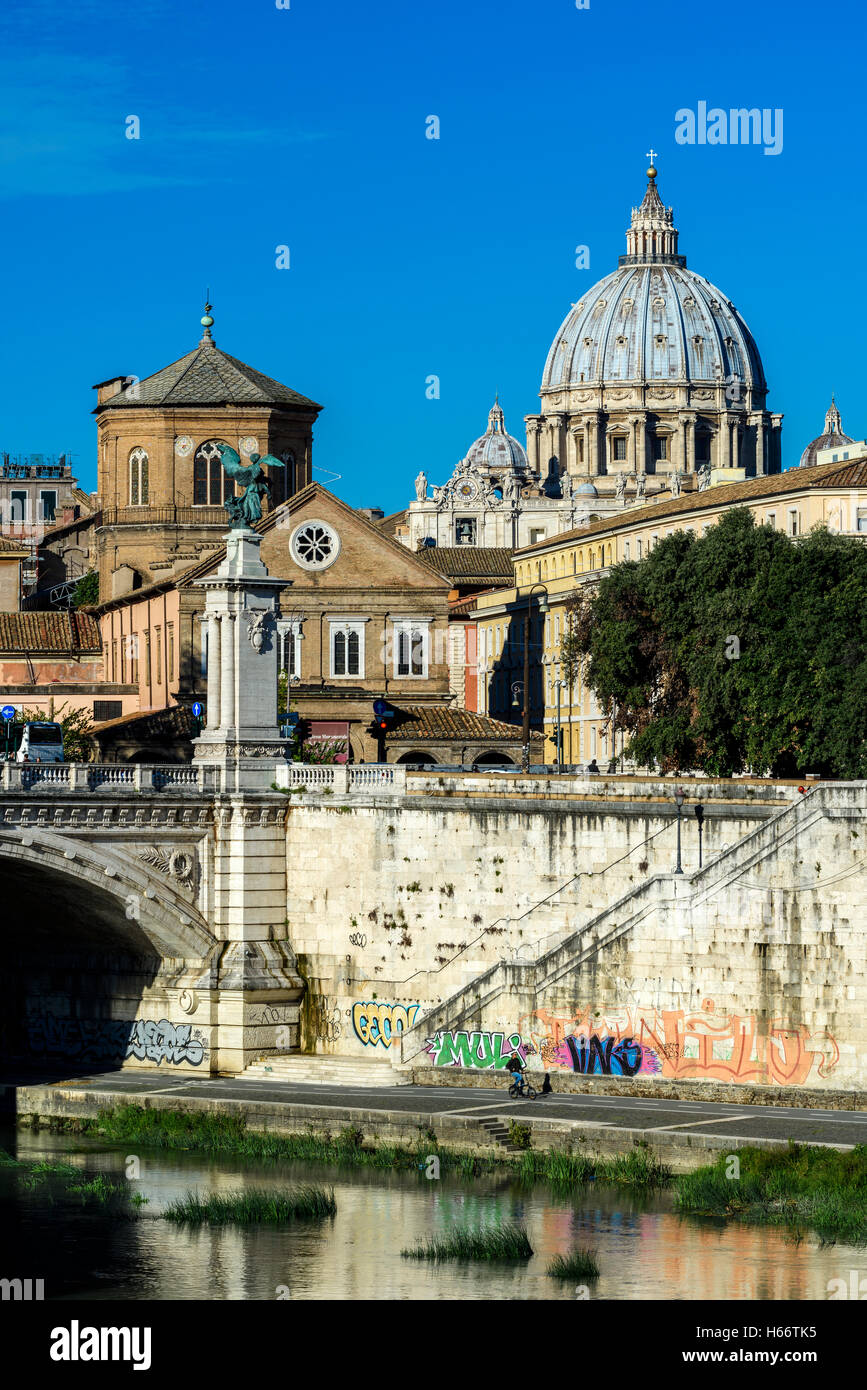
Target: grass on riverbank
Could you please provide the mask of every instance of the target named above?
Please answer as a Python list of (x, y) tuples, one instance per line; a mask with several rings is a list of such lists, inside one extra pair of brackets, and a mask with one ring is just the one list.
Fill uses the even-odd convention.
[(59, 1127), (73, 1132), (98, 1135), (110, 1141), (175, 1150), (189, 1150), (269, 1160), (347, 1164), (378, 1169), (423, 1170), (432, 1154), (439, 1159), (441, 1172), (467, 1179), (508, 1170), (526, 1182), (546, 1182), (559, 1187), (580, 1186), (593, 1180), (647, 1189), (668, 1185), (671, 1175), (646, 1146), (636, 1146), (626, 1154), (607, 1159), (558, 1151), (526, 1150), (517, 1158), (504, 1152), (502, 1158), (456, 1152), (440, 1145), (432, 1131), (422, 1132), (415, 1145), (387, 1143), (364, 1144), (361, 1130), (344, 1127), (337, 1135), (309, 1131), (293, 1135), (248, 1129), (242, 1116), (217, 1112), (193, 1112), (128, 1105), (102, 1109), (96, 1117), (59, 1122)]
[(524, 1227), (508, 1224), (501, 1226), (490, 1226), (479, 1230), (457, 1229), (442, 1236), (430, 1237), (419, 1241), (416, 1246), (401, 1250), (402, 1257), (416, 1259), (470, 1261), (513, 1261), (529, 1259), (534, 1254)]
[(565, 1256), (561, 1255), (556, 1256), (549, 1264), (546, 1273), (553, 1278), (568, 1280), (590, 1278), (599, 1278), (600, 1272), (596, 1259), (596, 1251), (587, 1249), (575, 1249)]
[[(715, 1163), (676, 1179), (676, 1204), (682, 1212), (740, 1218), (751, 1222), (811, 1228), (825, 1240), (867, 1244), (867, 1145), (860, 1145), (848, 1152), (789, 1143), (788, 1150), (740, 1148), (735, 1155), (721, 1155)], [(732, 1157), (737, 1159), (738, 1169), (733, 1168)]]
[(180, 1224), (199, 1225), (204, 1224), (219, 1225), (234, 1224), (247, 1225), (259, 1223), (285, 1224), (298, 1220), (322, 1220), (336, 1215), (334, 1192), (312, 1186), (303, 1186), (295, 1189), (280, 1191), (245, 1191), (203, 1196), (196, 1192), (190, 1192), (167, 1207), (164, 1214), (167, 1219)]

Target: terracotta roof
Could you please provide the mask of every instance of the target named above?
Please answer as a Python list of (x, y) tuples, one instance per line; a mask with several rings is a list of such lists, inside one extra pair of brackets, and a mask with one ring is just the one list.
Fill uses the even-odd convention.
[[(461, 709), (435, 706), (396, 706), (395, 726), (385, 734), (385, 743), (463, 739), (520, 742), (522, 737), (522, 727), (493, 719), (488, 716)], [(531, 739), (542, 741), (540, 735), (532, 732)]]
[(514, 553), (519, 557), (559, 546), (566, 542), (646, 522), (654, 522), (673, 516), (747, 502), (766, 496), (770, 498), (783, 494), (799, 492), (813, 488), (867, 486), (867, 459), (849, 463), (831, 463), (805, 468), (794, 468), (780, 474), (766, 475), (736, 483), (719, 485), (639, 508), (630, 508), (610, 514), (594, 522), (525, 547)]
[(406, 523), (408, 514), (406, 509), (388, 515), (374, 523), (378, 529), (382, 530), (392, 537), (398, 526)]
[(99, 624), (93, 617), (78, 612), (31, 611), (19, 613), (0, 613), (0, 651), (6, 653), (21, 652), (31, 655), (53, 652), (62, 653), (76, 652), (99, 653), (102, 649)]
[(416, 553), (418, 559), (447, 578), (463, 580), (477, 580), (481, 582), (513, 578), (512, 550), (505, 548), (458, 546), (454, 547), (422, 547)]
[(143, 713), (135, 713), (92, 725), (95, 732), (103, 732), (115, 729), (121, 731), (125, 727), (131, 731), (136, 725), (135, 732), (142, 738), (171, 736), (192, 738), (196, 732), (196, 722), (187, 707), (173, 706), (167, 708)]
[[(458, 616), (469, 613), (475, 610), (477, 604), (478, 594), (473, 594), (450, 602), (449, 607), (449, 616)], [(483, 592), (490, 592), (490, 590), (486, 590)]]
[(296, 405), (318, 410), (322, 408), (315, 402), (216, 348), (212, 342), (197, 348), (180, 359), (141, 381), (135, 382), (97, 407), (94, 413), (117, 408), (190, 405), (236, 404), (271, 405)]

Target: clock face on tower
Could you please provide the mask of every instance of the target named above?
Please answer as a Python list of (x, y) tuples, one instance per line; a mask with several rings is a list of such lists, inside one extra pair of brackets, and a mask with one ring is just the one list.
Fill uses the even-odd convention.
[(455, 490), (456, 496), (463, 501), (471, 501), (475, 499), (477, 495), (477, 486), (474, 482), (467, 480), (463, 480), (457, 486)]

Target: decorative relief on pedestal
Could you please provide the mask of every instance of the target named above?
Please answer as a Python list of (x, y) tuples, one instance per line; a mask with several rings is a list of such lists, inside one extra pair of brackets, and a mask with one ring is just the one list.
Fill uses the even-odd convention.
[(263, 610), (250, 610), (248, 614), (247, 633), (252, 647), (258, 653), (268, 649), (268, 638), (273, 625), (274, 615), (271, 609)]

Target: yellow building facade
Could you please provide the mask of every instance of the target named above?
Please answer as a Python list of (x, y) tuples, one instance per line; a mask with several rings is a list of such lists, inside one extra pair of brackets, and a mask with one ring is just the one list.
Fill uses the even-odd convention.
[(518, 721), (523, 704), (524, 624), (530, 619), (530, 706), (532, 727), (545, 730), (545, 761), (555, 762), (559, 726), (564, 763), (588, 763), (595, 758), (603, 772), (614, 757), (621, 763), (623, 735), (618, 734), (615, 748), (604, 718), (580, 671), (570, 689), (562, 680), (561, 647), (567, 628), (566, 602), (579, 588), (595, 584), (617, 563), (644, 558), (665, 536), (687, 529), (700, 538), (733, 507), (747, 507), (758, 524), (771, 526), (796, 539), (818, 525), (840, 534), (867, 537), (867, 459), (851, 463), (832, 463), (693, 491), (646, 506), (633, 506), (561, 535), (514, 552), (514, 586), (477, 595), (479, 674), (479, 712)]

